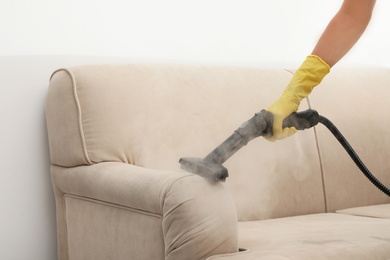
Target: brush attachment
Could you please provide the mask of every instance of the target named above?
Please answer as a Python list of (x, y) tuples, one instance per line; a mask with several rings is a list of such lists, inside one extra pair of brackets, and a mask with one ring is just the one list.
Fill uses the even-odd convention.
[(228, 170), (223, 165), (213, 162), (209, 161), (199, 158), (194, 158), (187, 157), (179, 159), (179, 163), (181, 164), (181, 168), (189, 172), (197, 174), (207, 179), (212, 182), (224, 182), (228, 176)]

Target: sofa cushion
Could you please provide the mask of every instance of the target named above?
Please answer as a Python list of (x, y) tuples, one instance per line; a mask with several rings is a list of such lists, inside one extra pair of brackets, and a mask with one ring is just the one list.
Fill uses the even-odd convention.
[(208, 260), (239, 260), (252, 260), (258, 259), (271, 260), (294, 259), (298, 260), (327, 259), (344, 260), (349, 259), (353, 260), (358, 259), (388, 259), (390, 252), (390, 219), (385, 219), (371, 218), (332, 213), (327, 213), (268, 220), (244, 222), (239, 223), (239, 235), (240, 239), (239, 246), (248, 250), (234, 254), (209, 257)]
[(353, 215), (360, 216), (372, 217), (381, 218), (385, 218), (390, 219), (390, 204), (382, 204), (380, 205), (376, 205), (361, 207), (352, 208), (341, 210), (336, 211), (337, 213)]

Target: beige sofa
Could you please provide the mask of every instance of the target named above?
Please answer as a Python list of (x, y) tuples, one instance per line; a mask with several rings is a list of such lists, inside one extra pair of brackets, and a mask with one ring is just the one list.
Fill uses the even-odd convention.
[[(225, 183), (212, 184), (198, 176), (179, 169), (178, 159), (185, 156), (203, 157), (229, 136), (242, 123), (277, 98), (292, 76), (288, 70), (241, 67), (130, 64), (126, 65), (88, 65), (56, 70), (52, 75), (47, 100), (46, 113), (51, 161), (51, 174), (56, 197), (59, 259), (165, 259), (169, 260), (232, 259), (390, 259), (390, 199), (376, 188), (362, 175), (344, 150), (323, 125), (302, 131), (287, 139), (272, 143), (260, 138), (254, 140), (235, 154), (225, 163), (230, 175)], [(334, 69), (328, 76), (301, 105), (300, 110), (312, 107), (335, 123), (352, 145), (371, 171), (386, 185), (390, 187), (390, 107), (389, 96), (390, 69)]]

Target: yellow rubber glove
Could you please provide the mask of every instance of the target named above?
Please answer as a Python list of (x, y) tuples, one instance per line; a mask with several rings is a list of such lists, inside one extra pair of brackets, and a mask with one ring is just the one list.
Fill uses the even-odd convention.
[(282, 94), (267, 110), (272, 113), (274, 117), (273, 132), (273, 136), (269, 137), (265, 137), (267, 140), (272, 141), (280, 140), (292, 135), (298, 131), (293, 127), (282, 129), (282, 123), (284, 119), (292, 113), (297, 111), (300, 104), (301, 100), (309, 95), (314, 87), (318, 85), (322, 80), (330, 71), (330, 66), (318, 56), (314, 55), (309, 55), (296, 72)]

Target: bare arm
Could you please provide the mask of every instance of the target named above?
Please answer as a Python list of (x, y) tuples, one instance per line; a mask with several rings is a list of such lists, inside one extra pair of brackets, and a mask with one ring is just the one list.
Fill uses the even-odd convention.
[(335, 65), (354, 45), (364, 32), (371, 18), (372, 12), (375, 4), (375, 0), (344, 0), (340, 9), (330, 22), (320, 38), (312, 53), (306, 59), (294, 74), (288, 85), (282, 94), (267, 110), (272, 113), (274, 117), (273, 130), (273, 136), (265, 139), (272, 141), (283, 139), (293, 134), (297, 131), (295, 128), (282, 128), (282, 123), (284, 119), (293, 112), (297, 111), (300, 104), (301, 100), (309, 95), (314, 87), (318, 85), (329, 72), (331, 67)]
[(344, 0), (344, 1), (340, 9), (330, 22), (320, 38), (312, 53), (320, 57), (331, 67), (334, 65), (351, 49), (361, 36), (365, 30), (371, 18), (372, 11), (376, 1), (374, 0)]

